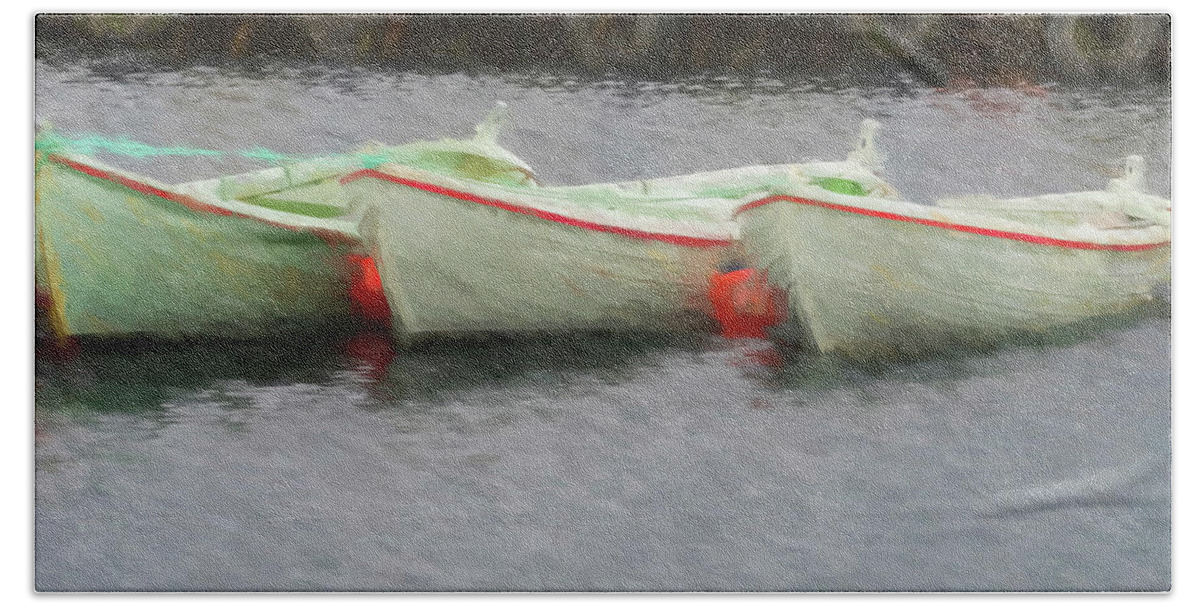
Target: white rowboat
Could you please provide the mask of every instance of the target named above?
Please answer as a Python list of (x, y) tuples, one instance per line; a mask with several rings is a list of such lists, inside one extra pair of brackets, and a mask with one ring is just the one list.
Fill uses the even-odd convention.
[[(707, 311), (706, 293), (708, 277), (721, 263), (735, 256), (736, 224), (729, 218), (734, 202), (717, 199), (658, 200), (651, 204), (643, 197), (623, 193), (621, 184), (565, 194), (550, 188), (509, 188), (447, 177), (394, 164), (350, 175), (344, 183), (347, 193), (366, 208), (360, 230), (370, 244), (393, 314), (393, 328), (404, 338), (425, 334), (467, 334), (481, 332), (525, 332), (591, 329), (661, 329), (688, 323), (689, 314)], [(576, 204), (590, 194), (589, 207)]]
[(1152, 288), (1170, 279), (1170, 201), (1141, 192), (1141, 159), (1130, 158), (1126, 176), (1102, 191), (1006, 200), (983, 197), (948, 199), (935, 206), (919, 205), (890, 196), (850, 196), (823, 191), (798, 183), (788, 192), (748, 202), (738, 209), (743, 245), (757, 266), (766, 269), (772, 282), (789, 293), (789, 313), (805, 327), (819, 350), (861, 360), (922, 354), (945, 347), (988, 344), (1019, 334), (1044, 332), (1127, 311), (1151, 298)]

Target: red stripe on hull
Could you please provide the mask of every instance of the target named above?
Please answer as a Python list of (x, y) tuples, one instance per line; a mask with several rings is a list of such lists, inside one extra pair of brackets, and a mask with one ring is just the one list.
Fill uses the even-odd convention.
[(650, 232), (608, 225), (587, 221), (533, 208), (484, 197), (423, 182), (396, 177), (373, 169), (366, 169), (351, 174), (341, 179), (343, 184), (359, 179), (368, 178), (378, 179), (444, 196), (488, 206), (545, 220), (597, 232), (605, 232), (642, 240), (654, 240), (685, 247), (701, 248), (732, 245), (732, 241), (725, 239), (714, 239)]
[(50, 155), (48, 159), (63, 166), (95, 178), (115, 183), (140, 193), (164, 199), (184, 206), (194, 211), (252, 220), (264, 224), (296, 232), (307, 232), (316, 236), (332, 245), (341, 244), (353, 244), (358, 241), (332, 230), (320, 228), (308, 228), (292, 226), (253, 216), (236, 212), (202, 202), (191, 197), (163, 190), (159, 188), (56, 155)]
[(1106, 244), (1058, 239), (1036, 235), (982, 228), (927, 219), (867, 209), (784, 195), (776, 195), (748, 203), (738, 208), (734, 213), (734, 217), (752, 209), (778, 202), (790, 202), (883, 219), (913, 223), (938, 228), (1041, 245), (1075, 249), (1117, 251), (1141, 251), (1154, 249), (1170, 245), (1170, 241), (1156, 243), (1136, 244)]

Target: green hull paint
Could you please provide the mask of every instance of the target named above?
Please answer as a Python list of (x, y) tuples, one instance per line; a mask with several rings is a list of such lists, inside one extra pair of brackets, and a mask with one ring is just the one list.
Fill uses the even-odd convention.
[[(202, 335), (233, 337), (260, 335), (282, 324), (311, 323), (350, 315), (341, 257), (352, 248), (357, 236), (343, 221), (323, 226), (317, 218), (294, 218), (299, 226), (281, 227), (267, 222), (287, 224), (287, 216), (267, 210), (252, 217), (255, 206), (223, 201), (231, 215), (192, 209), (182, 203), (86, 174), (59, 162), (40, 162), (36, 179), (37, 274), (39, 286), (52, 296), (62, 335), (151, 334), (166, 337)], [(103, 168), (107, 171), (174, 194), (183, 191), (204, 203), (222, 203), (215, 195), (205, 200), (196, 186), (170, 187)], [(313, 229), (326, 230), (321, 237)]]

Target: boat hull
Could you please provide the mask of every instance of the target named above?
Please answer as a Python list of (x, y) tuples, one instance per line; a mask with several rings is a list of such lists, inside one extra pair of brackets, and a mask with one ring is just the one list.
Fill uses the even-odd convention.
[(876, 201), (871, 209), (784, 196), (745, 206), (739, 212), (745, 249), (789, 295), (789, 309), (807, 329), (817, 349), (855, 359), (873, 359), (917, 355), (944, 348), (986, 345), (1021, 334), (1039, 334), (1124, 312), (1150, 299), (1153, 287), (1170, 279), (1170, 232), (1162, 227), (1138, 229), (1137, 234), (1075, 240), (1012, 230), (1010, 224), (989, 227), (983, 215), (900, 203), (901, 212), (890, 212), (886, 201)]
[(520, 201), (490, 199), (474, 193), (373, 171), (346, 179), (347, 195), (367, 209), (360, 229), (373, 250), (393, 314), (393, 327), (402, 340), (427, 335), (457, 335), (483, 333), (559, 332), (573, 330), (632, 330), (655, 331), (695, 328), (709, 325), (708, 276), (734, 253), (732, 238), (649, 232), (589, 220), (537, 206), (535, 193)]
[(283, 214), (268, 212), (262, 218), (211, 204), (166, 186), (80, 160), (52, 156), (39, 161), (35, 184), (36, 274), (39, 291), (47, 295), (50, 323), (58, 336), (99, 336), (146, 334), (170, 338), (189, 336), (245, 337), (263, 334), (284, 325), (308, 324), (350, 315), (342, 256), (355, 246), (356, 235), (336, 229), (323, 230), (316, 221), (304, 226), (287, 226)]

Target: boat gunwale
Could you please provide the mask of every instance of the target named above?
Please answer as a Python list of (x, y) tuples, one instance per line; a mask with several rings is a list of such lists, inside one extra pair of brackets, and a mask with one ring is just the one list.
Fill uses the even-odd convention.
[(590, 231), (614, 234), (640, 240), (653, 240), (679, 246), (693, 248), (726, 247), (734, 244), (734, 240), (704, 237), (699, 237), (634, 229), (581, 219), (516, 203), (505, 201), (431, 183), (397, 176), (375, 169), (364, 169), (345, 176), (339, 181), (344, 184), (363, 179), (376, 179), (427, 192), (460, 200), (479, 204), (551, 222), (579, 228)]
[[(1142, 243), (1100, 243), (1087, 241), (1063, 239), (1014, 231), (1002, 230), (949, 222), (868, 208), (841, 204), (790, 195), (781, 194), (770, 196), (743, 204), (734, 211), (733, 217), (757, 208), (780, 202), (789, 202), (882, 219), (913, 223), (930, 227), (1022, 242), (1038, 245), (1072, 249), (1128, 252), (1145, 251), (1170, 246), (1171, 240)], [(930, 207), (936, 211), (942, 208)]]
[(114, 183), (139, 193), (163, 199), (183, 206), (193, 211), (256, 221), (263, 224), (297, 233), (309, 233), (332, 245), (357, 245), (359, 240), (347, 234), (334, 229), (300, 224), (290, 224), (261, 217), (250, 213), (240, 212), (187, 195), (170, 191), (110, 169), (104, 169), (58, 154), (47, 154), (47, 160), (64, 167), (94, 178)]

